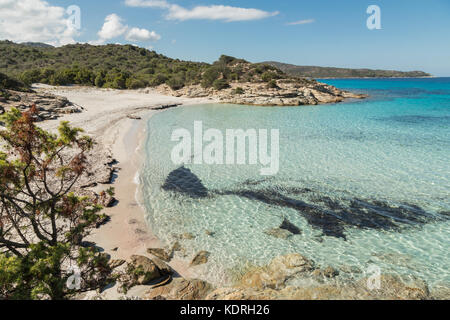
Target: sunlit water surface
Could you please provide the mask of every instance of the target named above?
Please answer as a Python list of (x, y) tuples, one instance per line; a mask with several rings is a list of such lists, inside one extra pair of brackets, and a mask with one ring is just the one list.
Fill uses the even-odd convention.
[[(449, 264), (450, 222), (450, 78), (432, 79), (374, 80), (324, 80), (335, 86), (370, 94), (370, 99), (323, 106), (274, 108), (228, 105), (204, 105), (175, 108), (150, 118), (146, 150), (147, 158), (140, 177), (144, 204), (149, 224), (156, 235), (170, 245), (183, 234), (192, 233), (196, 239), (179, 239), (189, 258), (202, 249), (211, 252), (208, 265), (201, 270), (208, 279), (216, 283), (227, 283), (247, 265), (264, 265), (278, 255), (299, 252), (323, 266), (356, 267), (364, 273), (370, 264), (379, 266), (383, 272), (418, 276), (431, 284), (450, 284)], [(171, 149), (178, 143), (170, 141), (173, 130), (183, 127), (193, 132), (194, 121), (202, 121), (205, 129), (280, 129), (280, 172), (271, 178), (259, 175), (260, 165), (186, 165), (184, 170), (171, 162)], [(302, 231), (286, 239), (275, 238), (265, 232), (281, 225), (285, 219)]]

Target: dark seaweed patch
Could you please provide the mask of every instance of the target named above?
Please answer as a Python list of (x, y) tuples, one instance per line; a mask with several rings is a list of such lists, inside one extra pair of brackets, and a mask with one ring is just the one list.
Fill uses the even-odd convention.
[[(314, 228), (321, 230), (323, 235), (346, 239), (345, 228), (353, 228), (393, 231), (399, 231), (407, 227), (416, 226), (435, 221), (441, 221), (450, 219), (448, 212), (442, 212), (438, 214), (432, 214), (415, 205), (406, 203), (396, 206), (391, 205), (383, 201), (352, 198), (333, 199), (306, 188), (275, 187), (256, 190), (241, 188), (234, 190), (228, 190), (208, 191), (199, 178), (188, 169), (182, 167), (170, 173), (162, 187), (165, 190), (184, 194), (192, 198), (204, 198), (210, 195), (217, 196), (225, 196), (232, 195), (263, 203), (267, 205), (294, 209)], [(280, 227), (294, 234), (301, 234), (300, 229), (285, 219)], [(246, 181), (240, 186), (258, 186), (261, 182), (255, 181)], [(301, 200), (294, 198), (297, 196), (305, 198)]]
[(281, 224), (280, 229), (282, 229), (286, 230), (295, 235), (297, 235), (301, 234), (301, 230), (296, 226), (289, 221), (290, 220), (284, 219), (283, 223)]
[(184, 167), (180, 167), (170, 173), (166, 179), (165, 183), (162, 185), (162, 189), (166, 191), (171, 191), (181, 193), (189, 196), (192, 198), (204, 198), (208, 196), (208, 191), (199, 178), (188, 169)]

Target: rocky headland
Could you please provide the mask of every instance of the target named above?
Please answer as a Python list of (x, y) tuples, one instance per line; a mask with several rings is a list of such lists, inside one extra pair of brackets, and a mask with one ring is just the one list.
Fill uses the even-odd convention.
[(218, 90), (214, 88), (205, 88), (200, 85), (191, 85), (175, 91), (166, 85), (161, 85), (157, 89), (160, 93), (170, 95), (177, 97), (200, 98), (210, 98), (218, 101), (224, 103), (261, 106), (292, 106), (315, 105), (342, 102), (347, 99), (362, 99), (367, 97), (367, 95), (340, 90), (335, 87), (314, 81), (276, 80), (276, 87), (270, 87), (263, 83), (231, 83), (229, 88)]

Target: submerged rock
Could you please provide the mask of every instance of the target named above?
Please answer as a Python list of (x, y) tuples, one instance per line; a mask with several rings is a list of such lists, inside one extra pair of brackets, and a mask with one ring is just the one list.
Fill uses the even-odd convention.
[(274, 228), (263, 232), (270, 236), (281, 239), (285, 240), (289, 239), (292, 235), (292, 233), (287, 230), (286, 230), (279, 228)]
[(284, 219), (283, 223), (281, 224), (280, 229), (282, 229), (286, 230), (295, 235), (297, 235), (301, 234), (301, 230), (296, 226), (289, 221), (290, 220)]
[(193, 198), (203, 198), (208, 196), (208, 191), (199, 178), (188, 169), (184, 167), (180, 167), (170, 173), (166, 179), (165, 183), (162, 185), (162, 189), (166, 191), (170, 191), (179, 193), (187, 195)]
[(210, 253), (206, 251), (201, 251), (194, 257), (190, 265), (192, 266), (196, 266), (200, 265), (205, 264), (208, 262), (208, 259), (210, 255)]
[(300, 254), (287, 254), (289, 255), (279, 256), (272, 260), (268, 266), (254, 269), (246, 273), (240, 280), (240, 285), (246, 288), (261, 289), (269, 288), (274, 289), (279, 289), (285, 286), (288, 281), (301, 274), (309, 272), (314, 269), (314, 263)]

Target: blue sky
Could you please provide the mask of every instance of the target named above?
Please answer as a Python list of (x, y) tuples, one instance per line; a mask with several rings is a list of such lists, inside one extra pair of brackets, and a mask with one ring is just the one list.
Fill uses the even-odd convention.
[[(273, 60), (294, 64), (345, 67), (361, 67), (404, 70), (423, 70), (438, 76), (450, 76), (450, 0), (444, 0), (341, 0), (318, 0), (314, 1), (298, 0), (270, 1), (258, 0), (202, 0), (99, 0), (48, 0), (48, 6), (65, 8), (75, 4), (81, 8), (81, 30), (69, 36), (75, 41), (97, 43), (130, 43), (150, 48), (171, 57), (189, 60), (211, 62), (223, 54), (244, 58), (253, 62)], [(374, 4), (381, 8), (381, 30), (369, 30), (365, 24), (369, 16), (366, 12), (367, 7)], [(99, 34), (105, 23), (105, 17), (115, 14), (110, 20), (109, 28), (103, 29), (104, 40)], [(21, 39), (20, 34), (3, 34), (0, 30), (0, 39), (7, 37)], [(9, 17), (0, 14), (0, 24), (6, 27)], [(11, 5), (11, 0), (0, 0), (0, 7)], [(252, 11), (239, 11), (238, 8), (256, 9)], [(38, 5), (42, 0), (30, 0)], [(210, 7), (214, 5), (226, 7)]]

